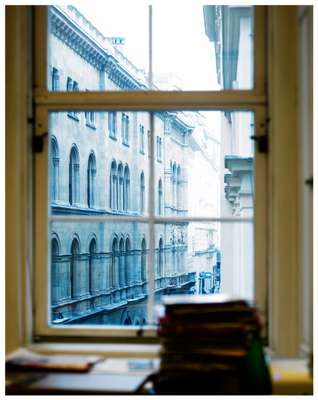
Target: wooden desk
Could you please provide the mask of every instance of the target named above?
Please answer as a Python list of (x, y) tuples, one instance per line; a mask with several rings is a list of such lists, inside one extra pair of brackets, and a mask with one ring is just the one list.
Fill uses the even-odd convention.
[(159, 364), (159, 360), (130, 359), (109, 359), (97, 364), (87, 373), (50, 372), (18, 371), (9, 371), (6, 375), (6, 395), (49, 394), (71, 394), (86, 395), (90, 394), (95, 395), (120, 395), (145, 394), (141, 389), (148, 376), (152, 374), (157, 368)]

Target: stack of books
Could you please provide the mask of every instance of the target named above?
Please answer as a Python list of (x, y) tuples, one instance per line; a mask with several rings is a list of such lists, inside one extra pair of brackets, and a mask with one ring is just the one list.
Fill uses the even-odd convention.
[(202, 296), (167, 296), (162, 299), (165, 306), (165, 315), (161, 318), (158, 332), (162, 346), (160, 367), (159, 372), (155, 380), (155, 389), (157, 394), (271, 394), (271, 388), (270, 375), (265, 359), (260, 337), (261, 324), (257, 310), (245, 301), (218, 294)]

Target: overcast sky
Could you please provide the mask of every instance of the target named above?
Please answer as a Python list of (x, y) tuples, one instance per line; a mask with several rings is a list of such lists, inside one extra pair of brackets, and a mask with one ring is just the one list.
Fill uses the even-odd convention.
[[(158, 73), (172, 73), (182, 79), (182, 90), (196, 90), (217, 89), (213, 44), (208, 40), (204, 30), (203, 8), (201, 4), (184, 2), (183, 5), (172, 3), (168, 5), (164, 2), (153, 6), (153, 72)], [(106, 37), (116, 36), (125, 38), (124, 53), (138, 68), (148, 70), (149, 31), (148, 26), (148, 6), (143, 2), (125, 2), (124, 7), (122, 2), (102, 2), (93, 6), (87, 1), (73, 4)]]

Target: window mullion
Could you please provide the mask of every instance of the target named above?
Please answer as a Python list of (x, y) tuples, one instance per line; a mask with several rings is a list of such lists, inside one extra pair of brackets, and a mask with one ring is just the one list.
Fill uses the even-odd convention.
[(36, 90), (34, 98), (36, 105), (46, 107), (51, 111), (61, 111), (76, 110), (87, 111), (92, 110), (96, 111), (103, 110), (147, 110), (151, 111), (168, 110), (221, 110), (249, 110), (258, 106), (262, 106), (266, 105), (266, 97), (262, 95), (257, 94), (253, 91), (193, 91), (171, 92), (157, 91), (105, 92), (52, 92)]
[[(150, 112), (149, 117), (150, 134), (149, 153), (149, 173), (148, 196), (149, 229), (149, 241), (148, 264), (148, 287), (147, 310), (148, 323), (152, 324), (154, 321), (154, 302), (155, 276), (154, 272), (155, 260), (155, 229), (154, 220), (155, 216), (154, 199), (154, 184), (155, 164), (154, 141), (155, 134), (154, 133), (154, 114)], [(149, 84), (152, 85), (152, 7), (150, 4), (149, 9), (149, 80)]]

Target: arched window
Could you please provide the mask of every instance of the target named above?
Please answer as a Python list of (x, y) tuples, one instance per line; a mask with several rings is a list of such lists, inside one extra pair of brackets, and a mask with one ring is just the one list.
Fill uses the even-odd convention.
[(162, 181), (160, 177), (158, 184), (158, 214), (161, 215), (163, 214), (163, 198)]
[(182, 208), (182, 187), (181, 174), (181, 170), (180, 166), (178, 166), (177, 171), (177, 208), (180, 209)]
[(119, 244), (119, 286), (121, 287), (125, 286), (125, 251), (124, 240), (125, 239), (121, 238)]
[(96, 282), (94, 278), (96, 274), (96, 256), (97, 250), (96, 241), (94, 237), (90, 242), (89, 249), (89, 293), (92, 294), (96, 286)]
[(59, 153), (58, 146), (57, 142), (55, 138), (52, 138), (51, 141), (51, 171), (51, 201), (55, 201), (58, 200), (59, 194)]
[(70, 275), (70, 290), (71, 298), (74, 298), (78, 293), (78, 289), (79, 284), (78, 279), (79, 271), (79, 256), (80, 252), (78, 240), (77, 239), (73, 239), (71, 247), (71, 254)]
[(52, 304), (56, 304), (58, 302), (59, 298), (59, 268), (58, 261), (57, 257), (59, 256), (59, 246), (58, 242), (56, 238), (53, 238), (51, 242), (51, 300)]
[(145, 239), (142, 239), (141, 246), (141, 277), (143, 282), (145, 282), (147, 279), (147, 260), (146, 247), (146, 243)]
[(71, 205), (78, 204), (79, 202), (79, 157), (77, 148), (74, 145), (71, 150), (70, 156), (69, 167), (69, 202)]
[(123, 211), (124, 207), (124, 184), (123, 167), (121, 163), (118, 166), (117, 178), (118, 182), (118, 209), (119, 211)]
[(116, 112), (110, 111), (112, 112), (108, 112), (108, 124), (109, 136), (113, 138), (116, 138)]
[(144, 172), (141, 172), (140, 179), (140, 213), (143, 214), (145, 209), (145, 185)]
[(172, 204), (173, 208), (177, 208), (177, 172), (176, 165), (174, 162), (172, 169)]
[(123, 143), (128, 145), (129, 143), (129, 119), (128, 115), (127, 115), (123, 113), (122, 116), (122, 141)]
[(143, 125), (139, 125), (139, 149), (140, 153), (145, 154), (145, 132), (144, 127)]
[(130, 251), (131, 249), (130, 242), (129, 238), (126, 238), (125, 247), (125, 278), (126, 284), (130, 284), (134, 281), (133, 272), (133, 266), (131, 262), (131, 258)]
[(117, 167), (116, 162), (117, 161), (113, 160), (111, 165), (110, 182), (110, 205), (111, 209), (116, 210), (117, 210), (118, 206), (117, 199), (118, 198), (117, 193)]
[(163, 240), (161, 237), (159, 241), (158, 258), (158, 276), (161, 277), (163, 273)]
[(130, 203), (130, 175), (129, 168), (126, 164), (124, 171), (124, 202), (123, 207), (124, 211), (127, 211), (129, 209)]
[(175, 274), (178, 272), (177, 260), (176, 253), (176, 247), (174, 243), (173, 242), (172, 249), (172, 267), (171, 265), (172, 269), (172, 273)]
[(117, 238), (114, 238), (112, 244), (112, 260), (111, 279), (111, 284), (113, 288), (117, 287), (118, 285), (118, 243)]
[(89, 157), (88, 163), (87, 176), (87, 203), (89, 208), (90, 208), (94, 207), (95, 203), (95, 187), (96, 167), (96, 159), (94, 153), (91, 153)]

